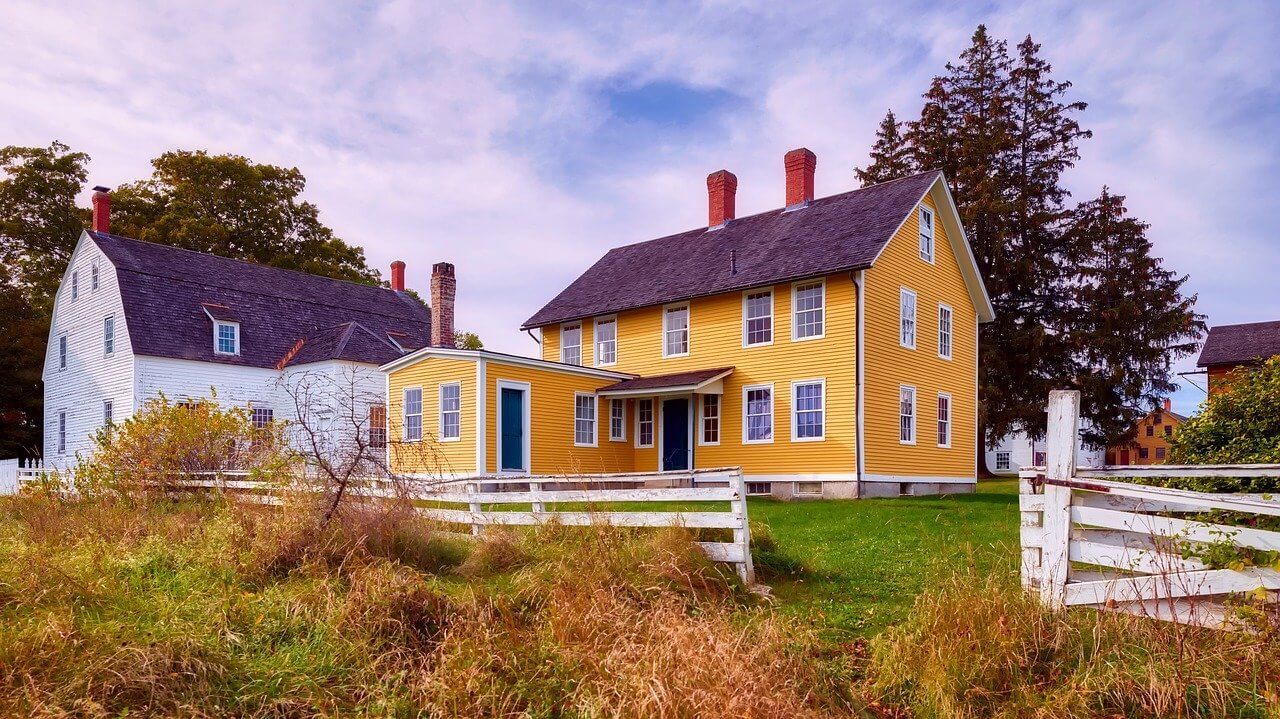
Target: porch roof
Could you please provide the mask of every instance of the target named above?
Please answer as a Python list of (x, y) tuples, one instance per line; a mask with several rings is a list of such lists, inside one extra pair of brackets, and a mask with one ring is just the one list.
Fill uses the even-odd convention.
[(668, 374), (626, 379), (604, 387), (596, 392), (601, 396), (617, 396), (691, 393), (722, 394), (722, 379), (733, 372), (734, 367), (721, 367)]

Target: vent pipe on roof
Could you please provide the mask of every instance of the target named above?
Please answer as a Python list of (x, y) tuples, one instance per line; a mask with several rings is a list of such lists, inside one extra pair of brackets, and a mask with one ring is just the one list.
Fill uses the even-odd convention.
[(814, 199), (814, 178), (816, 166), (816, 155), (806, 148), (799, 148), (786, 153), (784, 157), (784, 163), (786, 182), (786, 207), (790, 209), (802, 207)]
[(455, 347), (454, 318), (454, 307), (456, 292), (455, 268), (453, 264), (445, 262), (433, 264), (433, 271), (431, 279), (431, 345), (435, 347)]
[(110, 233), (110, 209), (111, 201), (109, 188), (102, 186), (95, 186), (92, 198), (92, 228), (95, 232)]
[(406, 263), (400, 260), (392, 261), (390, 266), (391, 272), (391, 288), (397, 292), (403, 292), (405, 289), (405, 273)]
[(731, 275), (736, 275), (737, 271), (736, 260), (736, 250), (731, 249), (729, 255), (730, 263)]
[(723, 169), (712, 173), (707, 178), (709, 219), (708, 224), (709, 229), (717, 229), (724, 226), (736, 216), (735, 200), (738, 180), (733, 173)]

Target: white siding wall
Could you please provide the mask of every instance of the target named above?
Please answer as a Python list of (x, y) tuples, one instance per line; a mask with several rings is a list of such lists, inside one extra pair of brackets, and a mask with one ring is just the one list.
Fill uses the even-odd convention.
[(225, 406), (244, 406), (251, 403), (256, 406), (276, 408), (276, 389), (281, 373), (276, 370), (188, 360), (141, 356), (137, 357), (137, 393), (141, 404), (163, 393), (172, 402), (211, 398), (216, 393), (219, 404)]
[[(115, 269), (88, 236), (83, 234), (74, 252), (55, 301), (44, 372), (44, 457), (50, 466), (67, 466), (74, 463), (77, 453), (86, 454), (92, 449), (94, 435), (103, 425), (103, 402), (109, 399), (113, 402), (113, 416), (118, 422), (134, 410), (133, 371), (134, 361)], [(115, 316), (115, 352), (109, 356), (104, 355), (103, 318), (108, 315)], [(59, 412), (67, 413), (66, 451), (58, 453)], [(67, 336), (68, 352), (67, 368), (59, 369), (59, 339)], [(73, 271), (78, 273), (79, 297), (73, 301), (71, 287)], [(92, 288), (92, 267), (96, 263), (99, 269), (99, 288)]]
[[(1046, 452), (1046, 444), (1043, 439), (1033, 443), (1024, 433), (1018, 432), (1005, 437), (995, 449), (986, 450), (986, 458), (987, 468), (995, 475), (1016, 475), (1020, 467), (1036, 465), (1035, 454)], [(1093, 448), (1078, 442), (1076, 452), (1076, 465), (1082, 467), (1091, 467), (1102, 466), (1105, 462), (1105, 450)], [(1012, 456), (1009, 470), (996, 470), (996, 454), (1007, 450)]]

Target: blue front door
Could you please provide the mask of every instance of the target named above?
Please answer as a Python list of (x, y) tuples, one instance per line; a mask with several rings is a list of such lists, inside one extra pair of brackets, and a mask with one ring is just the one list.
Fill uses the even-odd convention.
[(526, 464), (524, 454), (524, 440), (526, 429), (524, 425), (524, 406), (525, 398), (523, 389), (501, 388), (500, 469), (504, 471), (526, 471)]
[(689, 440), (689, 400), (685, 398), (662, 400), (662, 470), (686, 470), (691, 468), (691, 450)]

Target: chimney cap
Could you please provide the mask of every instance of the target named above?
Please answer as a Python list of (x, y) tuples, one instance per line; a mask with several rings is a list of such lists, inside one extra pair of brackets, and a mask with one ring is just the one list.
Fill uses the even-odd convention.
[(95, 192), (110, 193), (111, 189), (105, 186), (99, 185), (92, 188)]
[(406, 263), (401, 260), (395, 260), (391, 262), (391, 267), (405, 267)]
[(448, 262), (440, 262), (433, 264), (433, 275), (438, 275), (453, 276), (455, 268), (453, 264)]

